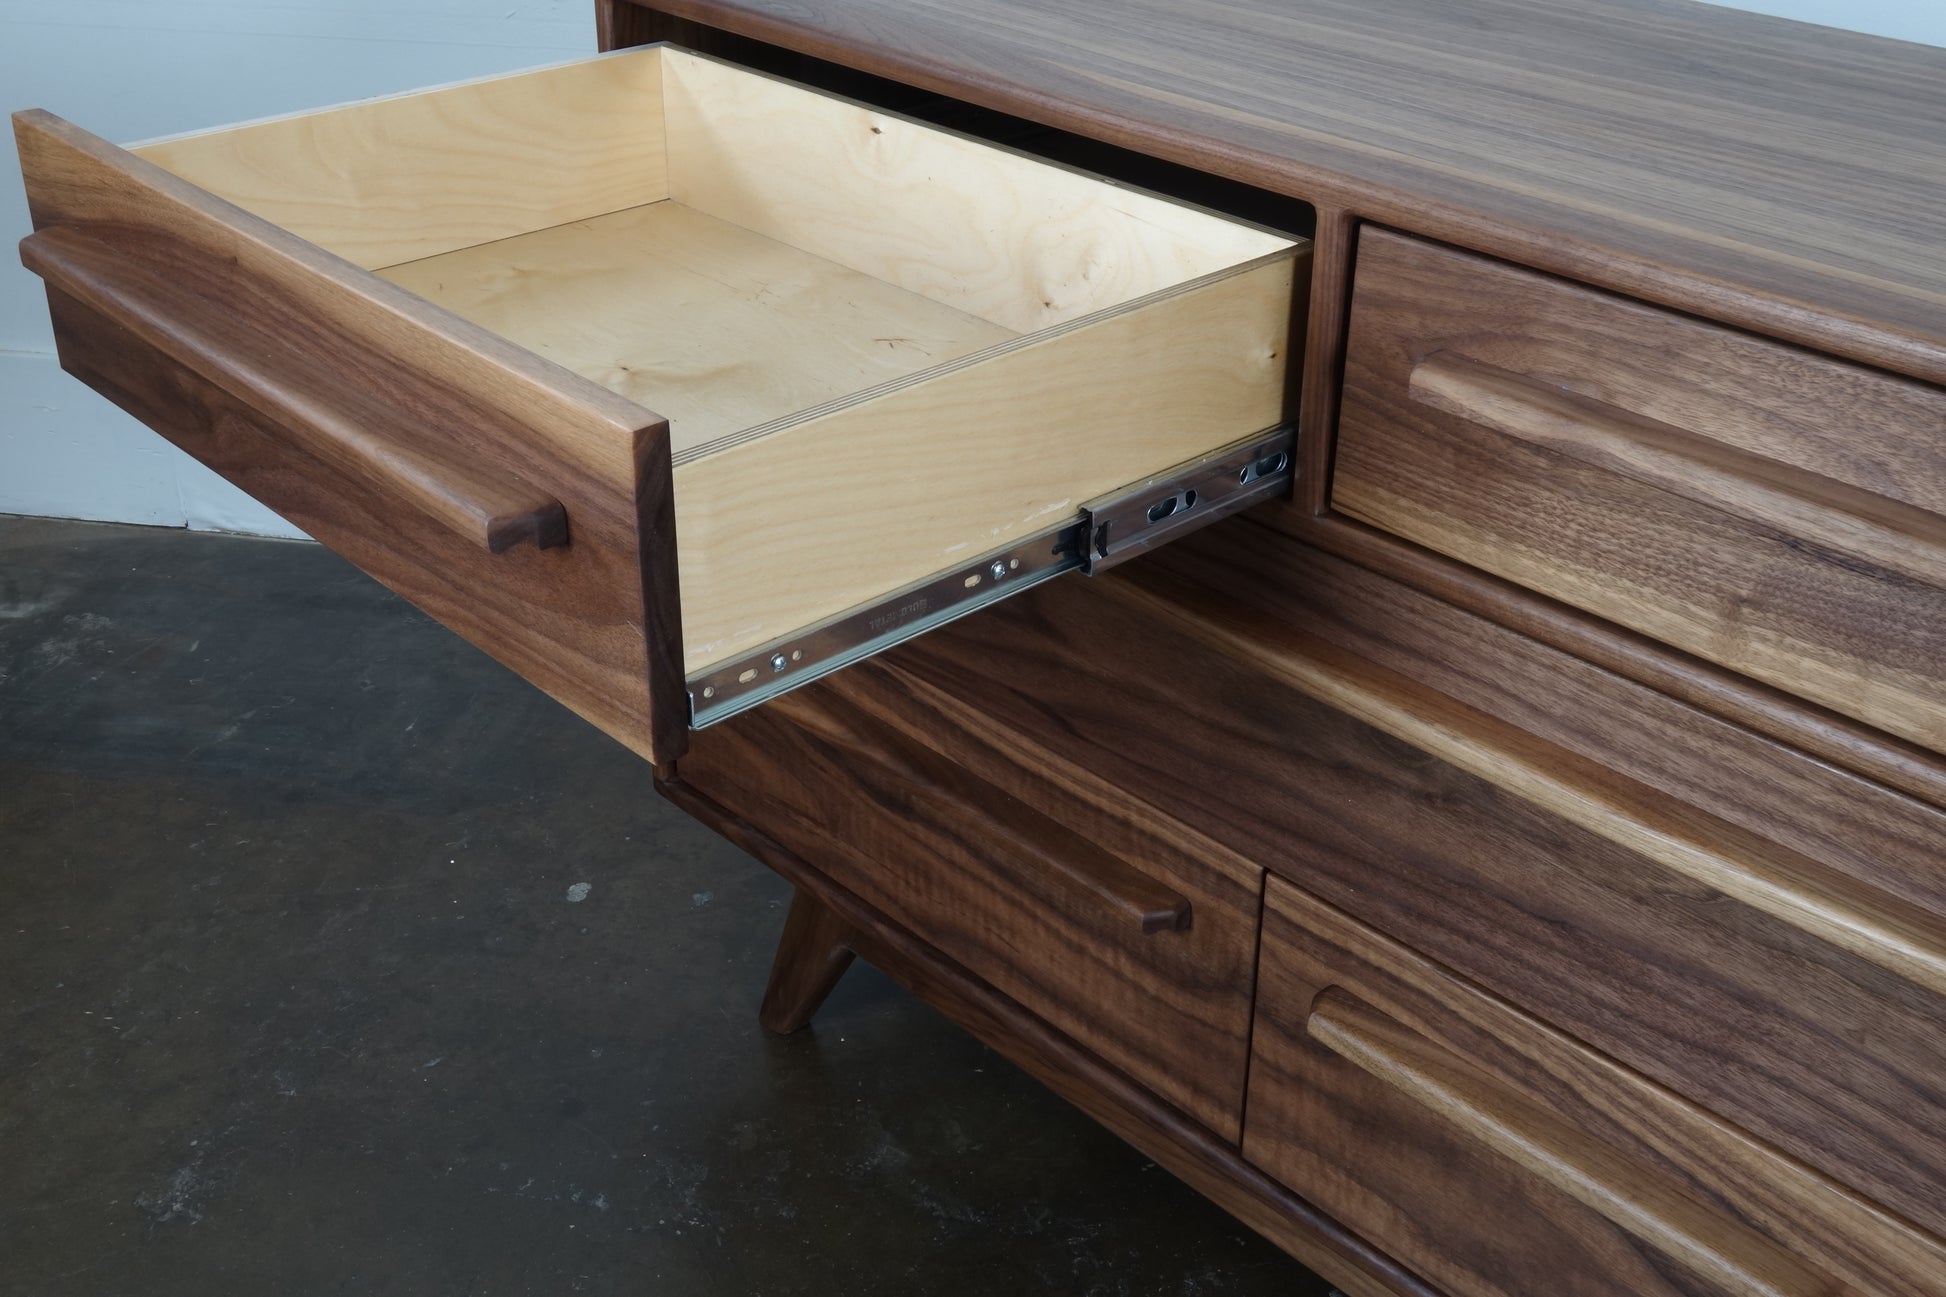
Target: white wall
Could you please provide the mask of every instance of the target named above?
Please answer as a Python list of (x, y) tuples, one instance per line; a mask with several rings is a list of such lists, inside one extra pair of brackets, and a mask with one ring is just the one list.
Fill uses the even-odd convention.
[(1730, 3), (1710, 0), (1728, 7), (1920, 43), (1946, 46), (1946, 0), (1734, 0)]
[[(113, 141), (125, 142), (550, 62), (595, 51), (592, 0), (90, 0), (0, 0), (0, 110), (43, 107)], [(10, 130), (0, 148), (0, 464), (0, 511), (283, 535), (299, 533), (58, 369), (39, 281), (20, 266), (12, 249), (30, 228)]]
[[(592, 0), (91, 0), (0, 0), (0, 108), (44, 107), (112, 140), (123, 142), (512, 69), (594, 51)], [(290, 527), (57, 369), (38, 282), (10, 255), (0, 258), (0, 511), (290, 535)], [(1946, 0), (1739, 0), (1733, 7), (1946, 46)], [(0, 248), (10, 249), (29, 229), (10, 133), (0, 148)]]

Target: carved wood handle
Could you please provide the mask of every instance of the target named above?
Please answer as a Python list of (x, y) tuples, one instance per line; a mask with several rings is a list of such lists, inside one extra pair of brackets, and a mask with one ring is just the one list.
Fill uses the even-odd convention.
[(1123, 916), (1145, 935), (1188, 929), (1192, 914), (1191, 903), (1175, 890), (1155, 880), (1111, 854), (1097, 850), (1059, 860), (1060, 867), (1082, 888), (1092, 893), (1111, 910)]
[(1114, 923), (1145, 936), (1189, 929), (1193, 918), (1192, 903), (1178, 888), (1147, 873), (1084, 835), (984, 780), (970, 784), (962, 767), (915, 739), (913, 732), (890, 716), (848, 706), (841, 711), (808, 705), (801, 694), (784, 710), (794, 724), (821, 737), (840, 752), (871, 751), (897, 769), (910, 790), (960, 803), (974, 798), (987, 837), (1008, 847), (1007, 855), (1031, 873), (1033, 893), (1039, 903), (1056, 905), (1062, 912), (1090, 923), (1105, 912)]
[(981, 808), (996, 829), (1003, 830), (1067, 889), (1080, 895), (1088, 906), (1108, 913), (1145, 936), (1189, 929), (1192, 918), (1192, 904), (1180, 891), (1024, 803), (1002, 793), (986, 800)]
[(227, 391), (318, 460), (360, 482), (380, 488), (496, 555), (525, 542), (543, 549), (568, 543), (568, 517), (560, 500), (494, 467), (466, 460), (464, 429), (425, 421), (431, 412), (390, 409), (366, 393), (335, 390), (316, 376), (318, 367), (298, 348), (264, 332), (245, 329), (224, 302), (186, 290), (157, 258), (131, 246), (132, 232), (56, 226), (32, 234), (21, 243), (22, 262), (56, 290), (79, 301)]
[(1849, 1289), (1813, 1272), (1756, 1231), (1700, 1202), (1535, 1103), (1510, 1091), (1461, 1059), (1343, 989), (1333, 987), (1317, 995), (1305, 1028), (1309, 1037), (1384, 1084), (1434, 1113), (1442, 1120), (1730, 1294), (1746, 1297), (1832, 1297)]
[(1946, 586), (1946, 520), (1924, 509), (1733, 447), (1675, 426), (1451, 352), (1437, 351), (1419, 361), (1412, 371), (1408, 390), (1415, 401), (1774, 529), (1932, 584)]

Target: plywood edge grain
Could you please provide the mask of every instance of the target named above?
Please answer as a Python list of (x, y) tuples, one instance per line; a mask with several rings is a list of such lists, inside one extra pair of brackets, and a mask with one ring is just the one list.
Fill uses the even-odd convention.
[[(1251, 292), (1268, 282), (1275, 283), (1275, 292), (1302, 310), (1301, 293), (1308, 283), (1310, 252), (1308, 240), (1298, 239), (1290, 247), (1113, 305), (1030, 333), (1019, 333), (955, 358), (705, 442), (687, 445), (675, 453), (675, 465), (679, 467), (837, 415), (974, 366), (1000, 361), (1017, 352), (1050, 344), (1077, 332), (1091, 329), (1133, 312), (1160, 310), (1173, 299), (1210, 291), (1223, 282), (1244, 275), (1256, 276)], [(1271, 359), (1288, 359), (1302, 348), (1291, 320), (1287, 320), (1264, 338)], [(1286, 263), (1290, 265), (1283, 284), (1263, 273)]]
[(662, 424), (659, 416), (365, 271), (357, 266), (47, 112), (31, 110), (13, 115), (34, 228), (65, 224), (154, 230), (164, 237), (230, 260), (236, 274), (259, 276), (287, 287), (323, 322), (341, 324), (355, 334), (375, 334), (404, 362), (461, 388), (489, 391), (509, 415), (547, 442), (568, 463), (619, 482), (634, 472), (629, 441), (637, 429)]

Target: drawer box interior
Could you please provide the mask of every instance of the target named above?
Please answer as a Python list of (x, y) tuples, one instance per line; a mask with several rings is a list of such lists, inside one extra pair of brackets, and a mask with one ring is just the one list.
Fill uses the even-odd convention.
[(539, 71), (152, 143), (134, 153), (667, 419), (673, 466), (686, 674), (694, 673), (1047, 526), (1088, 500), (1281, 421), (1299, 241), (670, 47), (649, 47)]

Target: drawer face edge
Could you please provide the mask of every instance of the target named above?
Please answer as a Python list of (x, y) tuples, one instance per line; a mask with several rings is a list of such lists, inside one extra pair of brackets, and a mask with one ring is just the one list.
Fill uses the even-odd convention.
[(1946, 477), (1946, 392), (1387, 231), (1361, 233), (1331, 502), (1345, 514), (1925, 746), (1946, 752)]

